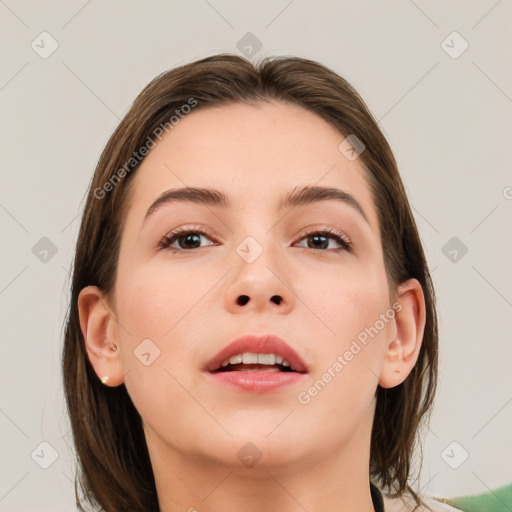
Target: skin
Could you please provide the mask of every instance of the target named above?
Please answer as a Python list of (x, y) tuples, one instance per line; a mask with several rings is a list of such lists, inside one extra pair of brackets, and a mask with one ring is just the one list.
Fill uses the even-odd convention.
[[(265, 511), (372, 511), (368, 472), (370, 439), (377, 384), (388, 388), (400, 384), (413, 368), (419, 352), (425, 323), (425, 306), (421, 285), (413, 278), (391, 291), (386, 278), (378, 219), (360, 158), (350, 162), (337, 148), (345, 136), (314, 114), (286, 103), (274, 102), (252, 106), (237, 104), (193, 111), (153, 148), (134, 175), (122, 237), (114, 294), (106, 296), (94, 285), (83, 289), (79, 299), (80, 320), (89, 357), (97, 375), (112, 387), (123, 383), (142, 417), (162, 512)], [(256, 394), (229, 389), (213, 383), (199, 370), (217, 351), (242, 333), (276, 333), (298, 352), (311, 370), (300, 383), (272, 393)], [(361, 332), (392, 307), (389, 293), (395, 291), (400, 310), (307, 405), (299, 402), (297, 396), (320, 378)], [(281, 196), (299, 185), (333, 186), (351, 193), (363, 207), (369, 223), (350, 205), (331, 200), (280, 212), (275, 209)], [(164, 205), (143, 221), (147, 210), (163, 191), (184, 186), (222, 189), (234, 203), (227, 209), (182, 202)], [(215, 236), (201, 236), (200, 247), (173, 242), (174, 249), (158, 249), (159, 241), (177, 227), (191, 225), (209, 229)], [(341, 246), (329, 237), (328, 248), (317, 248), (304, 233), (304, 227), (315, 233), (327, 226), (344, 232), (353, 244), (354, 252), (336, 251)], [(252, 264), (241, 258), (235, 248), (248, 236), (252, 236), (264, 250)], [(151, 339), (161, 354), (147, 367), (133, 353), (143, 339)], [(247, 468), (236, 454), (250, 441), (262, 455), (255, 465)], [(240, 294), (251, 297), (246, 305), (236, 303)], [(276, 294), (283, 299), (279, 305), (269, 299)]]

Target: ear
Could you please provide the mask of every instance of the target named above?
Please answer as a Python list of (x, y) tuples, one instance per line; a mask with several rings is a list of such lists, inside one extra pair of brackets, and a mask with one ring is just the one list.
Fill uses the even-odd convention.
[(104, 295), (97, 286), (87, 286), (81, 290), (78, 299), (78, 309), (81, 329), (89, 359), (96, 373), (105, 385), (114, 387), (124, 383), (123, 370), (120, 359), (120, 353), (121, 349), (118, 337), (117, 326), (114, 314), (110, 309)]
[(422, 343), (426, 319), (425, 302), (422, 286), (417, 279), (410, 279), (398, 286), (398, 294), (394, 320), (396, 328), (389, 331), (397, 334), (393, 339), (388, 340), (384, 359), (379, 380), (379, 386), (386, 388), (392, 388), (402, 383), (410, 373), (416, 363)]

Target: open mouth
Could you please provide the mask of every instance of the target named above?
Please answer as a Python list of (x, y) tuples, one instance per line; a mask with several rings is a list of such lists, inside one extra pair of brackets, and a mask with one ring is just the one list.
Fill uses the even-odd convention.
[(290, 362), (279, 355), (274, 353), (256, 353), (244, 352), (230, 357), (223, 360), (219, 367), (211, 371), (211, 373), (232, 372), (291, 372), (300, 373)]
[(290, 385), (295, 385), (304, 378), (307, 370), (299, 358), (289, 349), (278, 346), (275, 352), (270, 353), (264, 348), (260, 348), (261, 352), (237, 352), (233, 348), (229, 348), (214, 358), (210, 363), (210, 369), (206, 368), (209, 374), (217, 384), (256, 394), (281, 390)]
[(215, 373), (235, 371), (256, 372), (296, 372), (292, 369), (288, 366), (285, 366), (281, 364), (271, 364), (273, 365), (265, 364), (245, 364), (243, 363), (233, 364), (230, 363), (225, 366), (211, 372), (211, 373)]

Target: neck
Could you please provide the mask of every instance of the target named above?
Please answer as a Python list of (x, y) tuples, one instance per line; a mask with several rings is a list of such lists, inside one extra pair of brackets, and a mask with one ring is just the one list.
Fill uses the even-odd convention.
[[(149, 430), (146, 435), (153, 468), (161, 512), (213, 512), (221, 510), (225, 512), (258, 512), (264, 511), (295, 512), (301, 510), (309, 512), (374, 512), (369, 483), (369, 444), (368, 432), (356, 432), (349, 443), (327, 453), (319, 453), (300, 459), (267, 462), (264, 466), (260, 461), (251, 467), (245, 467), (238, 462), (230, 465), (194, 454), (181, 452), (166, 445)], [(360, 449), (367, 446), (366, 450)]]

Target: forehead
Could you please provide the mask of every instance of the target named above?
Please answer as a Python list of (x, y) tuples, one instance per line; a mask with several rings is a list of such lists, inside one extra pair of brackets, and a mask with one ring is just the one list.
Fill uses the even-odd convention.
[(274, 101), (253, 106), (240, 103), (211, 107), (202, 107), (185, 116), (151, 150), (138, 169), (132, 181), (129, 200), (129, 215), (143, 217), (148, 207), (162, 192), (171, 188), (194, 187), (209, 187), (222, 190), (231, 198), (235, 208), (272, 209), (284, 193), (297, 186), (312, 185), (340, 188), (356, 197), (367, 213), (371, 227), (377, 229), (378, 223), (366, 177), (366, 171), (360, 158), (350, 161), (338, 146), (347, 137), (319, 116), (297, 105)]

